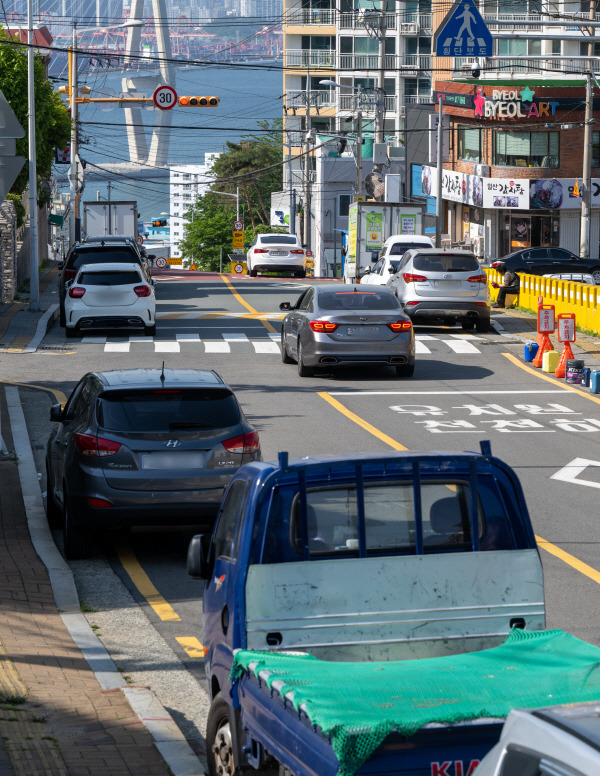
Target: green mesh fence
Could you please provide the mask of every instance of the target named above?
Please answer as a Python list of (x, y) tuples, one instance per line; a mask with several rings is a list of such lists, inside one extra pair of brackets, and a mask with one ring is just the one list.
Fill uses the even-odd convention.
[(272, 672), (266, 683), (270, 688), (274, 680), (283, 680), (282, 695), (293, 690), (293, 705), (297, 710), (302, 703), (311, 723), (320, 727), (324, 735), (331, 739), (333, 749), (338, 759), (342, 776), (352, 776), (393, 730), (409, 736), (429, 722), (451, 723), (483, 717), (506, 717), (512, 708), (540, 707), (570, 702), (600, 700), (600, 648), (582, 641), (560, 630), (533, 632), (515, 629), (501, 646), (474, 653), (406, 661), (357, 663), (323, 661), (308, 655), (289, 655), (271, 652), (239, 651), (235, 656), (231, 679), (239, 678), (251, 663), (259, 662), (255, 672), (265, 669)]

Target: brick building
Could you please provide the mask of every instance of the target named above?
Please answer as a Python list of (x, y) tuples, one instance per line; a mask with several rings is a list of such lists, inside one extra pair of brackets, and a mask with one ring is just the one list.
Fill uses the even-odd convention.
[[(579, 254), (581, 199), (576, 192), (581, 191), (583, 166), (585, 89), (581, 80), (546, 80), (543, 86), (536, 80), (500, 78), (474, 82), (440, 81), (435, 83), (433, 98), (436, 105), (441, 94), (449, 126), (447, 134), (447, 160), (443, 165), (442, 195), (444, 200), (445, 231), (453, 241), (471, 240), (482, 257), (494, 258), (524, 247), (559, 246)], [(593, 131), (592, 208), (590, 256), (599, 257), (600, 229), (600, 132)], [(423, 194), (436, 196), (437, 171), (434, 165), (423, 168)], [(600, 99), (594, 102), (594, 120), (600, 119)]]

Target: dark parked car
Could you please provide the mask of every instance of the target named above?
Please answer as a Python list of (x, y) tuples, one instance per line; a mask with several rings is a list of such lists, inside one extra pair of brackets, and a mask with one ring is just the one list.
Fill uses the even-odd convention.
[(545, 275), (563, 273), (588, 273), (592, 275), (596, 284), (600, 284), (600, 261), (596, 259), (583, 259), (566, 249), (557, 247), (536, 247), (521, 249), (510, 254), (499, 260), (492, 262), (491, 267), (496, 268), (499, 262), (503, 262), (510, 271), (537, 275)]
[(117, 241), (107, 241), (101, 240), (100, 242), (80, 243), (75, 243), (69, 251), (64, 262), (59, 262), (58, 267), (60, 271), (59, 280), (59, 322), (62, 327), (66, 325), (64, 300), (66, 295), (66, 283), (76, 277), (78, 269), (85, 264), (108, 263), (137, 263), (143, 268), (144, 274), (150, 280), (147, 268), (147, 259), (142, 256), (138, 249), (127, 240)]
[(330, 286), (312, 286), (303, 293), (295, 304), (285, 302), (280, 304), (280, 309), (288, 312), (282, 323), (281, 341), (282, 359), (285, 364), (297, 362), (299, 375), (303, 377), (314, 374), (315, 367), (323, 366), (328, 368), (347, 365), (393, 366), (400, 377), (409, 377), (413, 375), (415, 359), (414, 336), (411, 320), (404, 313), (393, 292), (382, 286), (348, 286), (335, 290)]
[(210, 530), (226, 487), (241, 464), (261, 459), (259, 435), (246, 419), (233, 391), (216, 372), (209, 370), (177, 369), (132, 369), (89, 373), (80, 380), (63, 409), (58, 404), (51, 407), (50, 419), (57, 423), (48, 440), (46, 458), (47, 480), (47, 515), (51, 526), (63, 525), (65, 556), (70, 559), (85, 558), (92, 552), (92, 531), (128, 528), (134, 526), (202, 525)]

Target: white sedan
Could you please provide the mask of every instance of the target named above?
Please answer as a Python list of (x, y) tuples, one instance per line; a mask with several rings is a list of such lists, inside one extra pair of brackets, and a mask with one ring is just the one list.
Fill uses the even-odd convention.
[(67, 337), (74, 337), (81, 331), (94, 329), (125, 328), (143, 328), (144, 334), (152, 336), (156, 333), (154, 281), (147, 277), (138, 263), (106, 263), (81, 265), (75, 278), (67, 284), (65, 303), (66, 331)]
[(305, 251), (297, 236), (286, 234), (258, 234), (247, 253), (247, 271), (250, 276), (256, 277), (259, 272), (271, 272), (276, 273), (291, 272), (297, 277), (305, 278), (306, 274), (306, 256)]

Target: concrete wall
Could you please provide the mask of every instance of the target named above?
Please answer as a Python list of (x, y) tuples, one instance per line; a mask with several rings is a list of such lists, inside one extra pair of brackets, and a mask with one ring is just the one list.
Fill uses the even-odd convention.
[(16, 254), (16, 216), (14, 204), (8, 200), (0, 204), (0, 303), (9, 303), (13, 301), (17, 289)]

